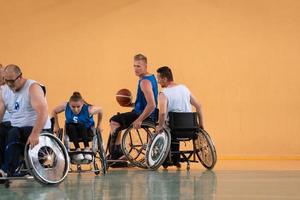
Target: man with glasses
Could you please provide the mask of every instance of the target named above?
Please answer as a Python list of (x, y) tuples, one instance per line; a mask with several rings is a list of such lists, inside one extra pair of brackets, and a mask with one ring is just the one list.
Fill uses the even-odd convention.
[(36, 81), (24, 78), (22, 75), (21, 69), (16, 65), (7, 65), (4, 70), (4, 81), (6, 85), (3, 88), (0, 97), (0, 122), (2, 122), (5, 111), (9, 111), (11, 126), (6, 132), (6, 141), (5, 146), (9, 146), (4, 153), (4, 161), (1, 167), (0, 174), (5, 177), (7, 174), (12, 175), (18, 166), (19, 158), (25, 148), (19, 145), (10, 145), (17, 143), (29, 144), (32, 147), (39, 143), (39, 135), (43, 129), (50, 129), (51, 127), (50, 121), (48, 115), (47, 103), (44, 94), (42, 87)]

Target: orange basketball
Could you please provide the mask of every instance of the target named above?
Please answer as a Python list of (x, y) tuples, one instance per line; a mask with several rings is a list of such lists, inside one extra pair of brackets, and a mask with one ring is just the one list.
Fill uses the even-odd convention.
[(125, 107), (130, 105), (132, 101), (132, 97), (131, 92), (127, 89), (120, 89), (117, 93), (116, 95), (116, 99), (120, 106), (121, 106)]

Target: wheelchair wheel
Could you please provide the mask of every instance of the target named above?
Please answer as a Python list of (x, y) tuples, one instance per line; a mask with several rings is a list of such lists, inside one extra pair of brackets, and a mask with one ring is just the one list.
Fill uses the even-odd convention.
[[(95, 153), (97, 157), (97, 152), (98, 154), (101, 162), (102, 172), (104, 174), (106, 174), (107, 170), (107, 162), (104, 149), (103, 146), (103, 142), (101, 133), (97, 130), (96, 133), (96, 140), (94, 144), (93, 142), (93, 147), (96, 146), (95, 151), (93, 150)], [(98, 166), (97, 167), (98, 169)]]
[(41, 133), (39, 137), (39, 143), (30, 150), (29, 145), (26, 145), (25, 150), (25, 159), (26, 165), (29, 169), (29, 171), (39, 183), (46, 184), (52, 184), (50, 185), (58, 184), (64, 180), (68, 173), (69, 167), (69, 159), (67, 151), (61, 141), (56, 137), (52, 134), (48, 133)]
[[(150, 169), (155, 170), (159, 168), (163, 163), (166, 159), (168, 155), (169, 149), (170, 151), (171, 141), (171, 136), (169, 132), (165, 130), (160, 133), (155, 135), (149, 143), (146, 153), (146, 163), (147, 165)], [(168, 166), (163, 165), (164, 168), (166, 169)]]
[(217, 156), (215, 147), (212, 140), (209, 135), (205, 130), (202, 129), (201, 128), (199, 133), (197, 133), (197, 139), (194, 140), (194, 146), (197, 156), (199, 160), (205, 168), (209, 169), (213, 169), (213, 168), (215, 165), (217, 160)]
[(135, 166), (146, 169), (148, 168), (145, 159), (146, 151), (148, 142), (150, 142), (152, 136), (155, 131), (155, 124), (150, 122), (143, 122), (140, 129), (136, 129), (131, 125), (124, 133), (124, 134), (122, 138), (122, 150), (124, 154), (130, 163), (131, 163)]

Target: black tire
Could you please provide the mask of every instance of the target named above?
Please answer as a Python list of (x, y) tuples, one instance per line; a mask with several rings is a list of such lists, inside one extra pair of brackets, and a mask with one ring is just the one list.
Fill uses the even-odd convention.
[(96, 132), (98, 145), (98, 152), (101, 163), (102, 173), (105, 175), (107, 172), (108, 167), (107, 165), (107, 161), (103, 145), (103, 141), (101, 133), (97, 130)]
[(217, 161), (217, 155), (215, 147), (213, 142), (209, 135), (205, 130), (201, 129), (200, 130), (197, 134), (197, 138), (193, 141), (194, 143), (194, 148), (198, 158), (202, 165), (206, 168), (210, 170), (214, 167)]
[[(149, 141), (150, 141), (152, 136), (155, 131), (155, 124), (152, 122), (143, 122), (141, 126), (141, 129), (137, 129), (139, 130), (134, 129), (132, 125), (125, 131), (122, 137), (122, 144), (121, 146), (123, 153), (131, 164), (140, 168), (147, 169), (148, 167), (145, 159), (147, 146)], [(133, 141), (136, 137), (138, 141)], [(135, 137), (134, 139), (132, 138)]]
[(58, 137), (62, 142), (63, 140), (63, 135), (64, 133), (62, 128), (60, 128), (58, 132), (57, 138)]
[(100, 173), (98, 166), (95, 160), (93, 164), (94, 166), (94, 171), (95, 175), (99, 175)]

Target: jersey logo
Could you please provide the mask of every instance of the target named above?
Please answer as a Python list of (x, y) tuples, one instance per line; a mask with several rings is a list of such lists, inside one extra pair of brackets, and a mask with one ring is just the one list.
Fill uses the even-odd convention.
[(20, 106), (18, 102), (15, 102), (14, 108), (15, 110), (19, 110)]
[(73, 122), (76, 123), (78, 123), (78, 116), (74, 116), (73, 118)]

